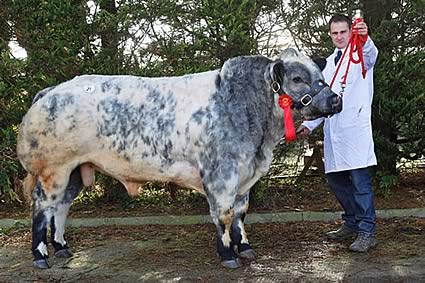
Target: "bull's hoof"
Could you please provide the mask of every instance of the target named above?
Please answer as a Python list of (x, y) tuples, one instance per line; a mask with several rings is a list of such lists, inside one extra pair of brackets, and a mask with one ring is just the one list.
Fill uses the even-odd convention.
[(60, 250), (59, 250), (55, 252), (55, 256), (59, 258), (69, 258), (73, 256), (73, 253), (67, 249), (62, 249)]
[(239, 255), (241, 258), (251, 260), (255, 260), (256, 256), (256, 254), (254, 250), (253, 249), (249, 249), (247, 250), (241, 251), (239, 254)]
[(34, 259), (33, 264), (36, 269), (46, 269), (50, 268), (50, 267), (46, 259), (40, 259), (39, 260), (35, 260)]
[(241, 266), (239, 258), (235, 258), (237, 259), (227, 260), (221, 261), (221, 265), (225, 267), (226, 268), (232, 269), (236, 269), (240, 267)]

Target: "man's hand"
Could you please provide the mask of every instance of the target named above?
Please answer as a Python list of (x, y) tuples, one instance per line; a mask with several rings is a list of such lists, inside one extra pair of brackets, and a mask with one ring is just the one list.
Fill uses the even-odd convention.
[(354, 27), (353, 25), (353, 29), (357, 31), (359, 35), (366, 36), (368, 33), (368, 28), (365, 22), (362, 21), (358, 22)]
[(302, 125), (300, 125), (297, 130), (296, 132), (297, 134), (301, 134), (301, 136), (305, 137), (309, 135), (311, 132), (306, 126)]

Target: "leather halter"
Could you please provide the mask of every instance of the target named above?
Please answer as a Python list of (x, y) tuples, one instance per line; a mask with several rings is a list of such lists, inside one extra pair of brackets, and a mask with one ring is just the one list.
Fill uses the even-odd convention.
[[(304, 107), (306, 107), (310, 105), (313, 99), (313, 97), (317, 95), (321, 90), (327, 86), (329, 86), (322, 80), (317, 80), (312, 83), (310, 90), (310, 92), (304, 94), (299, 100), (294, 102), (293, 104), (293, 108), (300, 109)], [(285, 93), (281, 86), (277, 81), (273, 81), (272, 84), (272, 89), (274, 93), (278, 93), (280, 95), (284, 95)]]

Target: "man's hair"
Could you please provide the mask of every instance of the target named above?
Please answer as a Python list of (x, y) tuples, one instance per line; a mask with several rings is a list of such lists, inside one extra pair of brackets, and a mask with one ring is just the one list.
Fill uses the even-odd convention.
[(345, 22), (347, 23), (349, 28), (351, 28), (351, 24), (352, 24), (351, 20), (348, 16), (341, 14), (334, 14), (331, 18), (328, 23), (328, 28), (330, 31), (331, 24), (334, 23), (341, 22)]

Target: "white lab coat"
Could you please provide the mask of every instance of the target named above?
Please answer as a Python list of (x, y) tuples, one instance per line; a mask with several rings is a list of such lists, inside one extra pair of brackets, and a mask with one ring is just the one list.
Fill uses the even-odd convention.
[[(339, 113), (334, 115), (330, 118), (320, 118), (315, 120), (302, 122), (311, 132), (324, 121), (324, 146), (325, 172), (328, 173), (363, 168), (377, 164), (374, 148), (372, 133), (371, 118), (371, 108), (373, 96), (373, 67), (376, 61), (378, 50), (369, 36), (363, 47), (363, 53), (365, 65), (367, 72), (364, 80), (361, 71), (361, 64), (350, 64), (349, 73), (347, 77), (346, 86), (343, 96), (343, 110)], [(323, 72), (326, 82), (330, 84), (336, 70), (334, 59), (339, 49), (335, 49), (334, 53), (327, 58), (327, 64)], [(340, 93), (341, 87), (340, 81), (345, 72), (348, 61), (348, 50), (346, 56), (339, 60), (344, 60), (332, 88), (335, 93)]]

